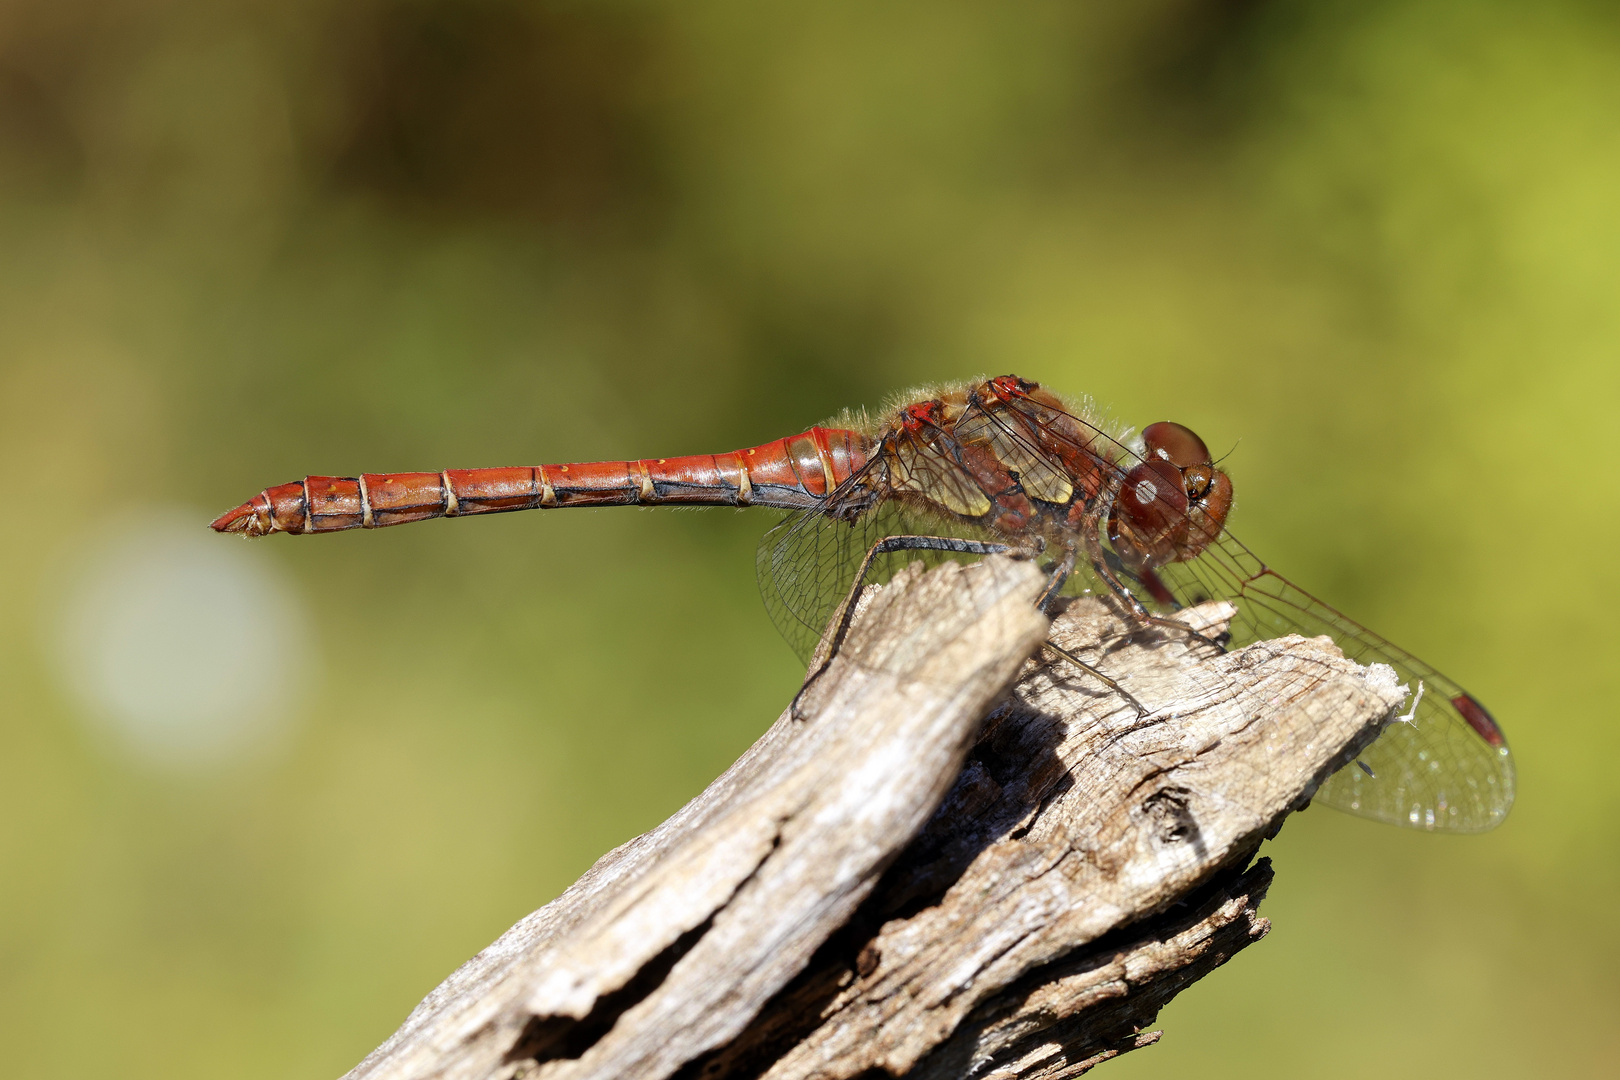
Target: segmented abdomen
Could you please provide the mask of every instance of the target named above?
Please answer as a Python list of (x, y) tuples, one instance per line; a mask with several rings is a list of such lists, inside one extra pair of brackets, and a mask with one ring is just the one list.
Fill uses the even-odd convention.
[(726, 454), (653, 459), (336, 477), (313, 476), (267, 489), (212, 522), (215, 531), (262, 535), (279, 531), (295, 534), (381, 527), (434, 518), (527, 509), (611, 505), (753, 505), (795, 509), (813, 507), (866, 463), (872, 443), (854, 430), (815, 427), (797, 435)]

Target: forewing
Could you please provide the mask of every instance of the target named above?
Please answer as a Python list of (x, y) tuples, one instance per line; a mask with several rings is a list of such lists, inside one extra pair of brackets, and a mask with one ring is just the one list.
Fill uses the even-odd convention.
[(954, 426), (954, 433), (963, 442), (981, 442), (989, 447), (997, 459), (1016, 476), (1024, 492), (1030, 497), (1058, 504), (1066, 504), (1074, 494), (1073, 482), (1065, 470), (1027, 434), (1006, 418), (996, 413), (975, 407)]
[[(1514, 799), (1514, 766), (1504, 736), (1478, 701), (1441, 673), (1309, 595), (1264, 565), (1225, 531), (1198, 558), (1134, 576), (1120, 564), (1113, 568), (1146, 608), (1165, 614), (1210, 599), (1226, 599), (1237, 606), (1230, 645), (1237, 648), (1291, 633), (1306, 637), (1326, 635), (1356, 663), (1387, 665), (1408, 689), (1407, 713), (1389, 724), (1357, 760), (1325, 782), (1315, 799), (1341, 810), (1393, 824), (1438, 831), (1475, 832), (1492, 828), (1504, 818)], [(886, 500), (850, 524), (811, 510), (792, 514), (767, 534), (758, 551), (760, 587), (777, 626), (801, 657), (808, 658), (873, 544), (889, 535), (940, 535), (995, 540), (988, 529), (961, 516), (988, 505), (981, 490), (938, 444), (915, 442), (900, 453), (881, 455), (872, 467), (892, 467)], [(960, 438), (982, 441), (1017, 474), (1026, 492), (1055, 503), (1072, 491), (1072, 476), (1054, 459), (1065, 458), (1102, 488), (1116, 483), (1140, 459), (1131, 448), (1085, 416), (1034, 401), (1021, 403), (1017, 417), (974, 408), (954, 428)], [(977, 558), (938, 552), (899, 552), (878, 558), (868, 580), (884, 582), (908, 562)], [(1102, 590), (1082, 560), (1066, 592)], [(1296, 692), (1307, 693), (1318, 682), (1302, 670)]]
[[(1134, 578), (1122, 567), (1115, 568), (1145, 607), (1163, 614), (1210, 599), (1227, 599), (1240, 609), (1231, 627), (1233, 648), (1292, 633), (1307, 637), (1327, 635), (1349, 658), (1361, 664), (1386, 664), (1408, 688), (1407, 714), (1390, 724), (1358, 760), (1326, 781), (1315, 800), (1347, 812), (1406, 827), (1459, 832), (1485, 831), (1500, 823), (1513, 803), (1515, 781), (1512, 754), (1500, 729), (1479, 702), (1443, 674), (1306, 593), (1269, 568), (1226, 531), (1196, 559), (1158, 568), (1150, 575)], [(1097, 469), (1117, 480), (1140, 459), (1136, 452), (1084, 416), (1059, 409), (1050, 410), (1070, 422), (1051, 423), (1047, 403), (1027, 402), (1022, 411), (1031, 423), (1040, 425), (1041, 437), (1069, 445), (1087, 453)], [(1096, 587), (1092, 574), (1078, 573), (1072, 592)], [(1311, 688), (1311, 677), (1302, 674), (1300, 692)]]
[[(1506, 816), (1515, 795), (1512, 755), (1500, 730), (1474, 698), (1443, 674), (1319, 601), (1268, 568), (1230, 534), (1225, 534), (1198, 559), (1158, 569), (1157, 577), (1182, 606), (1207, 598), (1225, 598), (1237, 604), (1240, 613), (1232, 624), (1233, 648), (1291, 633), (1307, 637), (1327, 635), (1356, 663), (1388, 665), (1407, 688), (1406, 714), (1389, 725), (1355, 763), (1332, 776), (1317, 793), (1316, 800), (1340, 810), (1394, 824), (1437, 831), (1476, 832), (1493, 828)], [(1143, 601), (1153, 606), (1143, 581)]]

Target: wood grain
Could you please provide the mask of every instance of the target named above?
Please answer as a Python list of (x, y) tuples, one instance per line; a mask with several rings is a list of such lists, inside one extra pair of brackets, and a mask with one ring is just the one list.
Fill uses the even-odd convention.
[[(1285, 638), (1225, 653), (1190, 635), (1158, 628), (1134, 633), (1106, 603), (1077, 600), (1051, 625), (1032, 607), (1043, 581), (1031, 563), (996, 557), (973, 566), (914, 567), (886, 587), (866, 590), (839, 654), (732, 768), (662, 826), (612, 851), (560, 897), (523, 920), (447, 979), (350, 1078), (679, 1077), (1072, 1076), (1155, 1038), (1141, 1031), (1169, 998), (1266, 932), (1257, 909), (1271, 878), (1265, 862), (1248, 866), (1259, 844), (1381, 729), (1404, 698), (1389, 673), (1348, 663), (1326, 639)], [(1047, 636), (1120, 683), (1145, 712), (1039, 645)], [(1207, 635), (1219, 634), (1231, 608), (1212, 602), (1179, 616)]]

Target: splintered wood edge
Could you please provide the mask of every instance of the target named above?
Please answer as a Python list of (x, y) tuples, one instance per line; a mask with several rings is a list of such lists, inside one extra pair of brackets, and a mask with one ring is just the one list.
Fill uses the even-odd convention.
[[(704, 1063), (703, 1078), (762, 1074), (769, 1080), (836, 1080), (878, 1070), (895, 1076), (924, 1071), (937, 1053), (980, 1062), (994, 1047), (974, 1047), (976, 1011), (1055, 964), (1082, 963), (1113, 936), (1187, 900), (1209, 880), (1243, 864), (1317, 784), (1376, 734), (1403, 698), (1399, 691), (1345, 660), (1325, 639), (1283, 638), (1221, 655), (1151, 631), (1120, 638), (1118, 612), (1095, 600), (1076, 603), (1052, 628), (1055, 639), (1078, 648), (1109, 641), (1108, 672), (1125, 679), (1151, 711), (1144, 717), (1093, 681), (1088, 687), (1051, 663), (1033, 661), (976, 755), (1012, 734), (1016, 774), (996, 779), (977, 758), (941, 812), (900, 860), (838, 951), (829, 950), (724, 1053)], [(1091, 1021), (1077, 1016), (1051, 1026), (1065, 1040)], [(1158, 1010), (1151, 995), (1134, 993), (1142, 1025)], [(1216, 603), (1191, 616), (1230, 616), (1229, 606)], [(1054, 1062), (1030, 1061), (1029, 1075), (1044, 1075)], [(1024, 1022), (1038, 1029), (1045, 1014), (1038, 1010)], [(966, 853), (949, 851), (966, 833)]]
[[(662, 826), (612, 851), (558, 899), (520, 922), (428, 995), (394, 1036), (348, 1075), (354, 1080), (405, 1077), (635, 1077), (760, 1075), (831, 1078), (875, 1067), (915, 1076), (1069, 1077), (1157, 1038), (1141, 1032), (1169, 998), (1266, 932), (1256, 909), (1271, 876), (1265, 864), (1243, 871), (1253, 848), (1217, 861), (1164, 894), (1148, 897), (1104, 936), (1050, 947), (1010, 976), (981, 971), (984, 989), (951, 1015), (900, 1033), (902, 1044), (872, 1057), (856, 1052), (841, 1060), (802, 1054), (828, 1030), (782, 1035), (803, 984), (830, 979), (833, 996), (865, 977), (862, 920), (876, 875), (924, 824), (961, 766), (962, 753), (938, 754), (939, 740), (977, 727), (921, 726), (916, 756), (947, 775), (916, 783), (914, 825), (898, 831), (889, 821), (886, 849), (841, 883), (802, 867), (764, 903), (733, 903), (761, 880), (760, 868), (780, 843), (781, 814), (805, 810), (804, 793), (844, 773), (870, 772), (871, 739), (815, 739), (841, 715), (853, 730), (893, 722), (927, 698), (983, 712), (1039, 641), (1043, 623), (1000, 626), (965, 653), (928, 645), (941, 603), (960, 603), (961, 583), (940, 580), (968, 569), (948, 563), (925, 575), (911, 573), (862, 599), (843, 654), (736, 764)], [(787, 964), (735, 964), (736, 943), (782, 945), (775, 914), (794, 901), (820, 922), (793, 940)], [(968, 603), (990, 603), (1014, 590), (1007, 575), (1030, 574), (1029, 564), (991, 558), (988, 591)], [(1157, 649), (1144, 662), (1171, 680), (1192, 663), (1177, 649)], [(1267, 642), (1283, 660), (1319, 661), (1320, 641)], [(1331, 770), (1322, 763), (1289, 795), (1267, 832)], [(795, 849), (800, 861), (841, 841), (805, 828)], [(671, 1006), (674, 996), (720, 988), (697, 1013)], [(992, 689), (965, 689), (997, 665), (997, 647), (1007, 670)], [(718, 925), (728, 919), (726, 950), (702, 947)], [(1107, 710), (1111, 695), (1093, 686), (1088, 707)], [(707, 881), (715, 859), (741, 867)], [(777, 817), (762, 849), (761, 814)], [(614, 932), (629, 912), (635, 933)], [(836, 1010), (819, 1022), (840, 1025)], [(963, 943), (937, 941), (946, 953)]]
[(820, 675), (810, 705), (798, 700), (735, 766), (662, 826), (610, 853), (553, 903), (524, 919), (430, 993), (392, 1037), (349, 1073), (350, 1078), (663, 1075), (734, 1036), (844, 921), (950, 788), (985, 713), (1045, 636), (1048, 620), (1033, 607), (1044, 581), (1032, 564), (999, 558), (969, 567), (952, 564), (898, 578), (855, 624), (850, 649)]

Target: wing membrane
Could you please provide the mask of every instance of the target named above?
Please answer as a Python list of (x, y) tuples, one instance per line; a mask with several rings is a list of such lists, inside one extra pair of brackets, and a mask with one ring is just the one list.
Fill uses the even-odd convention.
[(1327, 781), (1316, 796), (1317, 801), (1354, 814), (1412, 828), (1475, 833), (1499, 825), (1514, 799), (1514, 775), (1510, 750), (1488, 714), (1461, 687), (1429, 665), (1337, 612), (1267, 567), (1227, 532), (1197, 560), (1159, 568), (1159, 579), (1181, 605), (1207, 596), (1232, 600), (1241, 612), (1232, 625), (1233, 647), (1289, 633), (1308, 637), (1328, 635), (1352, 661), (1391, 666), (1409, 691), (1407, 718), (1391, 723), (1359, 759), (1359, 766), (1346, 767)]
[[(1409, 714), (1389, 724), (1358, 760), (1326, 781), (1315, 799), (1347, 812), (1402, 826), (1439, 831), (1474, 832), (1490, 829), (1503, 819), (1514, 800), (1514, 762), (1505, 740), (1483, 707), (1448, 677), (1331, 608), (1270, 569), (1227, 531), (1222, 533), (1199, 557), (1134, 575), (1117, 566), (1123, 580), (1146, 609), (1166, 613), (1210, 599), (1230, 600), (1239, 610), (1230, 628), (1234, 648), (1289, 634), (1330, 637), (1347, 657), (1361, 664), (1387, 664), (1407, 687)], [(1003, 404), (1015, 416), (970, 405), (948, 434), (938, 430), (930, 440), (897, 440), (839, 490), (862, 488), (879, 501), (844, 520), (826, 511), (838, 505), (837, 492), (823, 509), (792, 513), (768, 533), (758, 549), (759, 583), (774, 622), (801, 657), (808, 658), (871, 546), (886, 536), (923, 535), (999, 540), (983, 523), (965, 519), (988, 508), (984, 492), (953, 456), (958, 440), (986, 446), (1032, 498), (1062, 505), (1082, 483), (1086, 494), (1117, 490), (1125, 472), (1141, 460), (1135, 448), (1073, 407), (1068, 412), (1044, 401)], [(948, 552), (902, 551), (880, 557), (869, 580), (884, 582), (908, 562), (977, 558)], [(1082, 562), (1067, 592), (1103, 590)], [(1303, 694), (1315, 683), (1304, 673), (1298, 689)]]
[(1058, 504), (1067, 503), (1074, 493), (1072, 480), (1062, 468), (1018, 430), (993, 413), (975, 407), (955, 426), (954, 432), (960, 440), (982, 442), (989, 446), (997, 459), (1016, 476), (1024, 492), (1031, 497)]
[[(1315, 800), (1347, 812), (1406, 827), (1459, 832), (1483, 832), (1502, 822), (1514, 799), (1515, 779), (1511, 752), (1500, 729), (1478, 701), (1445, 675), (1320, 601), (1271, 569), (1226, 530), (1196, 559), (1155, 569), (1159, 596), (1144, 577), (1128, 581), (1143, 606), (1163, 612), (1210, 599), (1227, 599), (1240, 609), (1231, 627), (1233, 648), (1292, 633), (1307, 637), (1328, 635), (1349, 659), (1365, 665), (1386, 664), (1408, 688), (1408, 715), (1390, 724), (1354, 765), (1335, 773), (1320, 789)], [(1074, 411), (1055, 410), (1072, 421), (1079, 440), (1042, 421), (1036, 408), (1022, 410), (1046, 439), (1067, 443), (1117, 480), (1141, 458), (1134, 448)], [(1172, 603), (1161, 603), (1166, 591)]]
[[(936, 515), (898, 501), (888, 501), (852, 521), (842, 521), (814, 510), (790, 512), (761, 539), (756, 558), (756, 571), (761, 592), (774, 625), (801, 659), (808, 661), (830, 619), (850, 589), (869, 550), (884, 537), (911, 535), (944, 536), (975, 540), (995, 540), (984, 528)], [(980, 556), (938, 551), (908, 550), (878, 556), (866, 581), (883, 584), (910, 562), (921, 561), (930, 566), (949, 560), (972, 562)]]
[(939, 447), (908, 439), (898, 443), (887, 460), (890, 484), (894, 490), (936, 503), (951, 513), (968, 517), (979, 517), (991, 511), (991, 501), (980, 486), (958, 465), (941, 451)]

